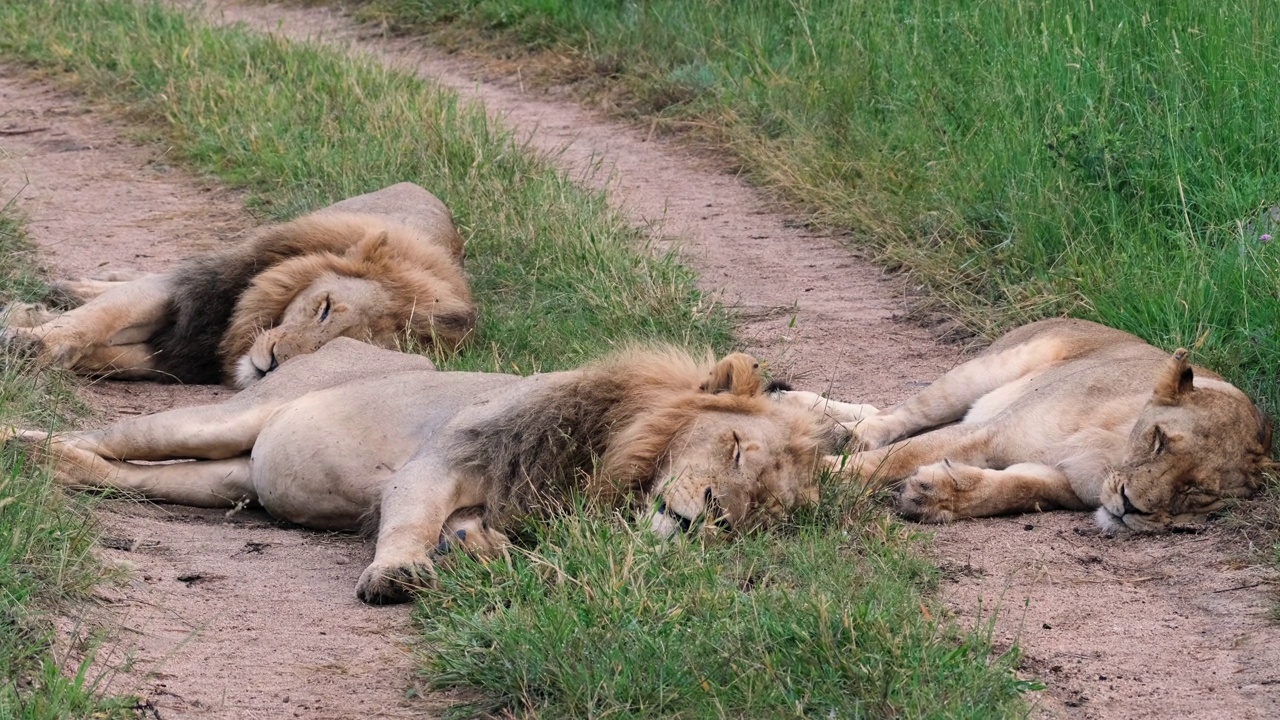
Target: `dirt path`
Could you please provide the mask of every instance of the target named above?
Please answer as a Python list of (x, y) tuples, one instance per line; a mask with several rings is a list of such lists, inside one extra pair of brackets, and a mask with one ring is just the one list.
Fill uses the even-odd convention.
[[(967, 622), (1000, 607), (995, 633), (999, 642), (1021, 644), (1029, 671), (1050, 685), (1038, 699), (1042, 714), (1084, 718), (1193, 717), (1261, 718), (1280, 715), (1280, 633), (1268, 623), (1270, 572), (1238, 563), (1240, 544), (1228, 529), (1165, 538), (1109, 539), (1098, 536), (1086, 516), (1058, 513), (960, 524), (939, 531), (935, 546), (947, 578), (944, 588), (949, 605)], [(850, 256), (834, 238), (816, 236), (765, 210), (757, 194), (667, 144), (647, 142), (643, 134), (608, 123), (548, 95), (523, 92), (512, 80), (487, 80), (468, 62), (423, 51), (414, 42), (369, 36), (328, 10), (226, 5), (207, 10), (217, 22), (242, 21), (260, 30), (336, 43), (401, 68), (415, 70), (480, 101), (592, 184), (609, 186), (613, 198), (662, 237), (679, 238), (684, 259), (703, 273), (705, 286), (741, 308), (750, 349), (798, 377), (805, 388), (830, 388), (839, 397), (883, 404), (897, 401), (959, 360), (956, 349), (935, 344), (924, 331), (893, 319), (902, 299), (901, 282)], [(394, 643), (384, 636), (403, 630), (403, 616), (379, 610), (362, 613), (347, 596), (367, 549), (346, 547), (354, 555), (351, 564), (323, 572), (321, 550), (307, 545), (309, 562), (318, 566), (311, 586), (272, 609), (295, 613), (295, 601), (338, 602), (341, 621), (331, 615), (312, 627), (352, 627), (365, 617), (382, 624), (384, 647), (394, 656)], [(235, 675), (243, 697), (266, 698), (305, 672), (282, 667), (263, 673), (242, 657), (263, 643), (261, 634), (251, 643), (242, 635), (236, 662), (220, 669), (231, 675), (239, 664), (252, 670)], [(386, 686), (407, 683), (402, 658), (390, 657), (391, 667), (363, 677), (376, 692), (350, 694), (352, 701), (383, 702), (397, 694)], [(245, 536), (220, 549), (222, 564), (256, 532), (274, 531), (302, 545), (329, 541), (328, 537), (274, 527), (257, 519)], [(244, 591), (251, 603), (277, 591), (254, 573)], [(208, 541), (186, 540), (161, 526), (148, 536), (185, 549)], [(308, 650), (269, 638), (269, 650), (300, 656)], [(286, 714), (261, 703), (251, 706), (264, 717)], [(229, 587), (220, 607), (228, 614), (236, 592)], [(188, 677), (166, 680), (201, 689)], [(259, 562), (248, 551), (238, 562)], [(198, 227), (198, 208), (186, 219)], [(130, 533), (143, 533), (131, 518)]]
[[(100, 588), (101, 607), (90, 610), (90, 623), (124, 629), (100, 659), (107, 693), (135, 693), (152, 702), (161, 718), (317, 718), (418, 717), (433, 706), (403, 700), (414, 684), (407, 644), (407, 608), (372, 609), (357, 601), (352, 588), (373, 552), (367, 542), (351, 536), (310, 532), (278, 524), (262, 513), (244, 512), (228, 518), (224, 513), (120, 501), (104, 502), (97, 515), (105, 531), (104, 556), (133, 570), (125, 586)], [(238, 197), (164, 163), (163, 152), (127, 141), (127, 129), (84, 107), (81, 100), (20, 79), (12, 67), (0, 72), (0, 187), (5, 200), (17, 195), (31, 234), (55, 276), (67, 276), (114, 268), (164, 269), (192, 252), (211, 248), (253, 224)], [(230, 394), (222, 388), (103, 382), (83, 391), (97, 412), (94, 421), (217, 400)]]

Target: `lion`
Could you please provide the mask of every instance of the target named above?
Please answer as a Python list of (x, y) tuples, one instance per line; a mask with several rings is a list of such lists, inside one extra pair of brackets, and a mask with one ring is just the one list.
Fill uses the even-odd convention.
[(355, 587), (358, 597), (371, 605), (404, 601), (412, 587), (431, 581), (434, 553), (455, 544), (470, 552), (494, 552), (507, 544), (503, 530), (513, 515), (550, 512), (565, 504), (566, 493), (581, 488), (599, 502), (617, 506), (628, 496), (642, 496), (642, 519), (660, 538), (696, 528), (737, 528), (775, 520), (792, 508), (817, 501), (816, 465), (849, 438), (844, 427), (821, 414), (760, 392), (749, 395), (701, 389), (709, 366), (672, 347), (631, 347), (575, 370), (525, 376), (436, 370), (427, 357), (390, 351), (340, 337), (309, 354), (298, 357), (224, 403), (179, 409), (124, 420), (104, 429), (56, 434), (9, 430), (51, 461), (55, 479), (69, 487), (123, 489), (160, 502), (228, 509), (252, 501), (280, 519), (321, 530), (357, 530), (373, 518), (377, 528), (375, 556)]
[(294, 356), (311, 352), (336, 337), (353, 337), (388, 348), (411, 338), (446, 353), (455, 351), (473, 332), (477, 314), (462, 267), (462, 241), (445, 206), (431, 194), (415, 185), (405, 183), (347, 200), (313, 214), (263, 230), (244, 243), (190, 259), (171, 272), (147, 275), (118, 270), (102, 278), (59, 283), (54, 295), (78, 307), (57, 315), (39, 307), (10, 308), (3, 343), (29, 350), (41, 361), (90, 376), (202, 383), (226, 383), (246, 388)]
[[(1028, 324), (1001, 337), (985, 351), (887, 412), (832, 402), (827, 410), (846, 422), (863, 451), (826, 459), (826, 465), (843, 478), (877, 488), (900, 486), (897, 508), (906, 518), (935, 523), (967, 518), (1056, 509), (1095, 510), (1096, 523), (1106, 532), (1135, 531), (1157, 532), (1204, 520), (1231, 498), (1247, 498), (1261, 487), (1264, 471), (1272, 471), (1270, 421), (1243, 392), (1212, 372), (1189, 364), (1185, 348), (1170, 355), (1125, 332), (1082, 320), (1054, 319)], [(793, 401), (814, 402), (806, 392)]]

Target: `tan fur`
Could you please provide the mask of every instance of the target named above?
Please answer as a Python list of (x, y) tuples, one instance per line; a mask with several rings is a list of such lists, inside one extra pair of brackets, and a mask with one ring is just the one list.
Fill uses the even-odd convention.
[(406, 182), (346, 200), (308, 216), (261, 230), (242, 243), (189, 259), (173, 271), (147, 276), (114, 270), (97, 279), (57, 283), (54, 298), (62, 303), (85, 303), (62, 314), (10, 313), (0, 344), (30, 352), (41, 362), (65, 367), (81, 374), (127, 379), (173, 380), (190, 383), (233, 382), (244, 387), (295, 355), (308, 353), (337, 336), (354, 337), (390, 348), (407, 339), (450, 354), (466, 340), (475, 325), (476, 312), (461, 265), (462, 241), (445, 206), (426, 190)]
[(900, 486), (899, 510), (907, 516), (929, 522), (1036, 510), (1097, 508), (1096, 519), (1104, 529), (1158, 531), (1185, 522), (1201, 521), (1229, 498), (1250, 496), (1261, 486), (1262, 472), (1270, 467), (1270, 422), (1242, 392), (1212, 373), (1188, 365), (1186, 349), (1169, 355), (1129, 334), (1089, 322), (1060, 319), (1034, 323), (1011, 332), (978, 357), (954, 369), (925, 390), (891, 410), (850, 424), (865, 451), (827, 461), (839, 473), (875, 487)]
[[(256, 380), (255, 373), (239, 372), (246, 357), (263, 375), (272, 364), (282, 363), (299, 353), (311, 352), (336, 336), (352, 337), (382, 346), (393, 346), (397, 338), (410, 338), (452, 354), (468, 339), (474, 327), (476, 311), (462, 270), (446, 249), (434, 244), (425, 244), (413, 229), (388, 223), (372, 216), (325, 213), (302, 218), (290, 224), (288, 235), (316, 239), (319, 247), (337, 245), (331, 238), (348, 238), (344, 252), (314, 252), (282, 261), (256, 277), (240, 299), (219, 348), (226, 377), (236, 377), (241, 388)], [(290, 306), (306, 290), (334, 276), (374, 281), (387, 295), (382, 301), (349, 310), (364, 313), (360, 322), (336, 334), (328, 332), (307, 308), (294, 323), (281, 324)], [(351, 245), (351, 236), (362, 238)], [(290, 353), (279, 351), (288, 344)]]
[(207, 507), (230, 507), (253, 500), (279, 518), (318, 529), (359, 529), (373, 517), (377, 526), (377, 553), (357, 585), (357, 594), (368, 603), (406, 600), (406, 588), (431, 579), (431, 549), (456, 545), (473, 552), (494, 552), (506, 545), (503, 531), (513, 515), (547, 512), (563, 506), (566, 493), (589, 486), (598, 500), (617, 504), (633, 493), (642, 497), (645, 522), (662, 537), (705, 523), (734, 528), (780, 516), (792, 507), (816, 500), (815, 465), (848, 437), (843, 428), (817, 412), (765, 396), (711, 395), (698, 388), (710, 368), (671, 348), (632, 348), (577, 370), (524, 377), (497, 374), (436, 372), (427, 358), (379, 349), (342, 337), (298, 358), (224, 404), (187, 408), (126, 420), (102, 430), (59, 434), (15, 433), (53, 461), (56, 479), (69, 486), (125, 489), (155, 500)]
[(701, 386), (702, 390), (713, 394), (724, 393), (747, 396), (760, 394), (765, 386), (765, 380), (758, 361), (751, 355), (743, 353), (732, 353), (715, 364)]

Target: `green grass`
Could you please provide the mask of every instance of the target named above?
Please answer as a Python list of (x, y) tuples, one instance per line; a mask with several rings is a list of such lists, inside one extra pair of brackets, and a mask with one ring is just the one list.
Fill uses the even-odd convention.
[[(66, 661), (55, 653), (50, 613), (70, 608), (73, 603), (83, 599), (103, 574), (90, 552), (96, 537), (84, 501), (66, 497), (41, 468), (31, 467), (24, 453), (0, 443), (0, 678), (0, 717), (27, 720), (125, 716), (127, 701), (98, 698), (87, 658), (70, 676), (59, 670), (59, 661)], [(0, 352), (0, 423), (20, 421), (34, 427), (58, 427), (83, 410), (71, 393), (67, 378), (56, 372), (35, 372), (24, 362)], [(0, 208), (0, 306), (39, 295), (41, 284), (31, 262), (31, 248), (25, 243), (17, 216), (9, 205)]]
[[(436, 684), (479, 690), (484, 707), (523, 714), (662, 717), (713, 714), (776, 716), (802, 713), (1021, 716), (1027, 682), (1015, 676), (1016, 653), (994, 653), (985, 632), (957, 630), (933, 601), (936, 577), (902, 526), (859, 504), (834, 503), (787, 528), (722, 543), (700, 541), (657, 547), (616, 519), (593, 511), (527, 527), (510, 564), (459, 560), (441, 572), (441, 590), (422, 601), (417, 614), (425, 635), (424, 670)], [(513, 143), (508, 134), (421, 81), (336, 54), (236, 30), (213, 30), (154, 4), (121, 0), (21, 0), (0, 5), (0, 57), (21, 61), (116, 106), (172, 149), (168, 155), (247, 191), (253, 205), (270, 218), (285, 216), (399, 180), (413, 180), (436, 192), (452, 208), (469, 236), (469, 263), (484, 316), (476, 346), (450, 366), (525, 371), (569, 366), (626, 338), (656, 338), (723, 349), (729, 343), (728, 321), (692, 289), (692, 276), (668, 257), (654, 258), (598, 194), (586, 192)]]
[(1280, 218), (1259, 220), (1280, 201), (1280, 113), (1276, 112), (1275, 69), (1280, 62), (1280, 15), (1273, 3), (1256, 0), (1135, 2), (973, 0), (862, 2), (838, 0), (746, 0), (735, 2), (548, 0), (366, 0), (357, 3), (363, 16), (430, 33), (451, 42), (522, 50), (525, 75), (540, 67), (559, 79), (575, 80), (632, 116), (659, 119), (670, 128), (692, 127), (736, 156), (749, 177), (802, 207), (815, 222), (855, 231), (856, 241), (878, 247), (887, 263), (909, 268), (947, 309), (988, 335), (1024, 319), (1067, 313), (1126, 329), (1164, 347), (1190, 345), (1209, 332), (1198, 357), (1280, 411), (1280, 301), (1280, 243), (1259, 242), (1267, 232), (1280, 238)]
[(664, 545), (620, 519), (589, 513), (526, 528), (535, 550), (514, 549), (508, 558), (485, 562), (459, 557), (417, 609), (428, 643), (422, 659), (435, 687), (483, 689), (486, 700), (462, 710), (494, 714), (531, 707), (541, 717), (720, 717), (959, 718), (1023, 717), (1019, 694), (1036, 685), (1016, 678), (1017, 653), (994, 656), (984, 631), (961, 633), (933, 616), (927, 597), (936, 589), (936, 570), (919, 556), (902, 552), (911, 542), (908, 531), (863, 497), (851, 503), (829, 502), (822, 511), (793, 518), (789, 526), (723, 540), (696, 537)]

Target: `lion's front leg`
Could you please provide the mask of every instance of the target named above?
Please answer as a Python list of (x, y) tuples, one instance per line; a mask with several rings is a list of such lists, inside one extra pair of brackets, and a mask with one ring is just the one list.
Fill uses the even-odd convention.
[(1059, 361), (1065, 352), (1063, 342), (1052, 338), (1039, 338), (998, 351), (985, 353), (954, 368), (923, 390), (886, 412), (867, 418), (855, 428), (861, 447), (869, 449), (882, 447), (901, 438), (960, 420), (965, 417), (979, 400), (1034, 373)]
[(880, 410), (874, 405), (842, 402), (830, 399), (812, 392), (790, 390), (782, 393), (781, 398), (783, 402), (819, 412), (824, 414), (854, 431), (865, 419), (879, 414)]
[(168, 377), (156, 368), (156, 352), (149, 343), (135, 343), (126, 345), (101, 345), (88, 347), (78, 359), (75, 365), (75, 370), (78, 374), (95, 377), (107, 377), (119, 380), (164, 380)]
[(900, 514), (909, 519), (932, 523), (943, 523), (959, 518), (982, 517), (1057, 509), (1083, 510), (1087, 506), (1076, 496), (1065, 474), (1056, 468), (1036, 463), (1019, 463), (1000, 470), (978, 467), (945, 460), (921, 467), (904, 481), (897, 507)]
[(438, 546), (446, 522), (457, 509), (482, 505), (485, 499), (482, 484), (461, 476), (441, 460), (429, 457), (411, 461), (388, 479), (383, 490), (375, 556), (358, 581), (356, 592), (361, 601), (374, 605), (407, 602), (413, 588), (429, 586), (434, 580), (434, 566), (428, 554)]
[[(8, 327), (0, 337), (0, 344), (35, 355), (41, 363), (63, 367), (82, 374), (92, 374), (102, 348), (146, 343), (165, 323), (171, 285), (168, 275), (158, 274), (125, 283), (105, 292), (90, 302), (34, 327)], [(82, 362), (87, 356), (93, 361), (86, 365)], [(114, 366), (119, 370), (130, 369)]]
[(873, 490), (896, 486), (919, 468), (948, 458), (977, 465), (989, 465), (992, 431), (987, 427), (961, 424), (943, 428), (879, 448), (840, 456), (828, 456), (824, 461), (827, 468), (838, 477)]
[(49, 303), (61, 308), (69, 309), (81, 306), (110, 291), (132, 282), (148, 277), (151, 273), (127, 269), (119, 269), (96, 274), (87, 278), (79, 278), (53, 282), (49, 290)]

